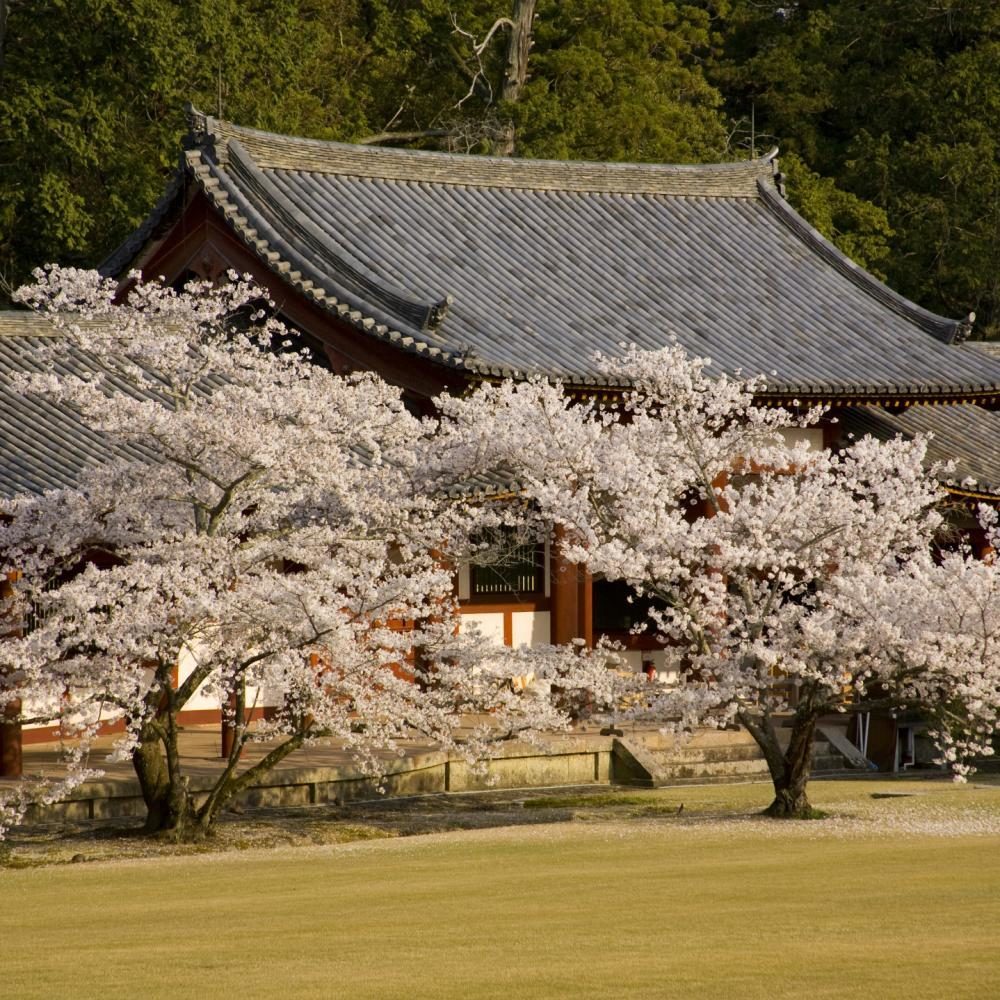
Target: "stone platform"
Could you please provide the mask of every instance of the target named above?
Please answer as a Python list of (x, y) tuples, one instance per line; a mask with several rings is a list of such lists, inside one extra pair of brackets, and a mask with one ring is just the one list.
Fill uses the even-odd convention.
[[(654, 787), (671, 784), (767, 780), (767, 769), (760, 752), (746, 732), (727, 730), (701, 730), (680, 746), (654, 729), (627, 727), (620, 734), (602, 735), (596, 726), (581, 726), (569, 733), (548, 735), (544, 748), (518, 743), (500, 743), (481, 771), (464, 760), (416, 739), (402, 743), (399, 754), (381, 754), (385, 773), (380, 779), (363, 774), (347, 749), (337, 743), (300, 749), (275, 767), (258, 785), (244, 792), (238, 801), (249, 806), (288, 806), (332, 802), (340, 803), (382, 797), (495, 789), (597, 784), (626, 784)], [(66, 800), (33, 810), (27, 823), (89, 820), (144, 815), (144, 804), (130, 763), (105, 761), (113, 738), (99, 739), (91, 758), (92, 766), (105, 772), (101, 778), (84, 783)], [(208, 789), (222, 770), (219, 726), (185, 727), (180, 739), (181, 763), (195, 793)], [(59, 776), (59, 744), (38, 744), (25, 747), (24, 772), (27, 779)], [(259, 760), (271, 747), (263, 743), (248, 745), (243, 756), (247, 765)], [(0, 795), (7, 782), (0, 779)]]

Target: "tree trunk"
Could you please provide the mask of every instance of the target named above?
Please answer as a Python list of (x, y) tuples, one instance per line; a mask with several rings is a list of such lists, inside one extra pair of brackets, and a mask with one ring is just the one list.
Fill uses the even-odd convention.
[(177, 776), (172, 780), (166, 757), (161, 746), (162, 735), (153, 726), (145, 726), (141, 732), (139, 745), (132, 753), (132, 763), (139, 782), (147, 812), (143, 829), (145, 833), (181, 841), (200, 835), (193, 824), (194, 811), (189, 792), (187, 779)]
[(239, 775), (235, 773), (239, 757), (238, 753), (232, 756), (227, 767), (193, 817), (200, 837), (210, 833), (219, 811), (243, 792), (254, 786), (285, 758), (300, 748), (312, 731), (312, 723), (307, 716), (300, 729), (268, 752), (262, 759)]
[[(141, 729), (139, 744), (132, 754), (133, 767), (138, 779), (147, 811), (144, 833), (176, 841), (199, 841), (211, 833), (220, 810), (243, 792), (257, 784), (279, 763), (302, 746), (308, 737), (316, 734), (307, 715), (297, 730), (267, 753), (262, 759), (241, 773), (237, 773), (245, 740), (246, 722), (236, 727), (235, 738), (227, 763), (213, 785), (205, 790), (201, 803), (197, 807), (190, 791), (188, 777), (183, 773), (179, 750), (176, 717), (167, 708)], [(236, 721), (245, 716), (245, 702), (242, 694), (237, 698)]]
[(779, 775), (772, 775), (775, 792), (774, 800), (765, 812), (774, 818), (811, 818), (812, 812), (806, 790), (812, 767), (813, 741), (817, 717), (811, 713), (801, 715), (797, 712), (794, 718), (790, 742), (783, 756), (783, 768)]
[(147, 812), (144, 830), (149, 833), (158, 832), (166, 823), (169, 810), (169, 779), (156, 734), (147, 726), (140, 732), (140, 742), (132, 754), (133, 767), (139, 782)]
[(763, 719), (755, 718), (746, 713), (740, 713), (739, 720), (749, 731), (765, 754), (774, 788), (774, 800), (764, 812), (767, 816), (783, 819), (800, 819), (811, 818), (813, 814), (807, 795), (807, 786), (812, 766), (813, 742), (817, 718), (816, 712), (801, 705), (794, 717), (788, 749), (782, 751), (775, 728), (769, 717)]
[[(517, 101), (528, 78), (528, 69), (530, 49), (533, 43), (533, 23), (537, 0), (514, 0), (511, 20), (513, 24), (509, 34), (504, 75), (500, 93), (501, 103), (513, 103)], [(515, 129), (511, 122), (505, 127), (503, 135), (493, 143), (492, 154), (499, 156), (512, 156), (515, 150)]]

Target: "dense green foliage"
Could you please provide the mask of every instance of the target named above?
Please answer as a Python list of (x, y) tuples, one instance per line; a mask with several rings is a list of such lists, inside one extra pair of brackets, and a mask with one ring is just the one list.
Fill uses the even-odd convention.
[[(221, 101), (226, 115), (252, 124), (322, 135), (341, 134), (359, 128), (350, 80), (354, 48), (345, 42), (338, 52), (340, 22), (350, 25), (355, 13), (350, 3), (276, 0), (16, 0), (8, 20), (0, 108), (3, 174), (0, 186), (0, 273), (13, 285), (23, 279), (27, 269), (47, 260), (95, 263), (142, 218), (165, 187), (165, 178), (176, 162), (186, 100), (215, 111)], [(300, 25), (308, 6), (323, 10), (315, 32)]]
[(793, 204), (848, 253), (917, 301), (953, 316), (976, 309), (981, 329), (1000, 326), (1000, 74), (1000, 7), (992, 0), (885, 0), (877, 5), (857, 0), (538, 0), (527, 77), (513, 102), (501, 100), (510, 30), (499, 28), (479, 55), (475, 50), (497, 18), (513, 13), (511, 0), (2, 0), (9, 8), (0, 74), (0, 280), (14, 285), (42, 260), (96, 263), (142, 218), (162, 190), (176, 159), (186, 101), (244, 124), (322, 138), (359, 139), (391, 131), (399, 142), (479, 152), (501, 149), (500, 135), (512, 136), (516, 155), (689, 162), (729, 159), (779, 143)]
[[(859, 255), (885, 273), (894, 287), (930, 308), (954, 317), (975, 309), (979, 330), (1000, 334), (1000, 5), (994, 0), (881, 0), (877, 4), (864, 0), (733, 0), (724, 24), (725, 54), (711, 67), (710, 78), (744, 114), (754, 106), (758, 128), (777, 137), (784, 151), (796, 153), (811, 169), (864, 203), (863, 217), (873, 224), (876, 210), (884, 212), (892, 231), (889, 254), (873, 261), (863, 246)], [(801, 209), (815, 222), (815, 208), (804, 191)], [(887, 238), (890, 232), (884, 224), (874, 228)], [(833, 229), (841, 224), (834, 212)]]
[(694, 6), (653, 0), (575, 0), (556, 4), (541, 2), (532, 58), (532, 75), (517, 106), (511, 109), (521, 136), (519, 153), (541, 157), (672, 162), (714, 161), (726, 157), (726, 137), (719, 111), (721, 96), (706, 80), (701, 66), (711, 50), (710, 22), (707, 14)]

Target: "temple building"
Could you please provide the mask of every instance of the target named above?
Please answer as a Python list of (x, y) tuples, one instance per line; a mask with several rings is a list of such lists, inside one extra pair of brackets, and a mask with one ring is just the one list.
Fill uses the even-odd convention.
[[(317, 361), (337, 373), (371, 369), (403, 389), (408, 406), (425, 413), (434, 395), (489, 380), (540, 373), (561, 378), (571, 392), (613, 399), (623, 388), (601, 377), (594, 359), (629, 344), (657, 349), (674, 339), (693, 356), (711, 358), (713, 371), (766, 376), (762, 404), (826, 404), (831, 419), (804, 433), (815, 447), (835, 447), (845, 433), (904, 434), (933, 431), (932, 457), (957, 460), (957, 478), (977, 481), (948, 487), (959, 503), (1000, 502), (1000, 355), (968, 341), (974, 316), (954, 320), (933, 314), (897, 294), (846, 257), (798, 215), (785, 199), (776, 153), (746, 162), (693, 166), (502, 159), (315, 141), (252, 130), (193, 111), (178, 170), (147, 219), (102, 265), (102, 272), (126, 281), (131, 269), (174, 283), (246, 271), (268, 290), (286, 324), (299, 330)], [(457, 584), (462, 611), (504, 643), (562, 642), (603, 633), (627, 642), (635, 668), (663, 669), (663, 654), (652, 637), (630, 636), (629, 606), (622, 588), (561, 567), (558, 553), (525, 553), (521, 564), (498, 571), (463, 566)], [(0, 432), (7, 461), (0, 483), (2, 495), (68, 483), (100, 446), (68, 416), (54, 417), (44, 434), (22, 400), (0, 392)], [(24, 347), (41, 332), (33, 317), (9, 314), (0, 324), (0, 375), (27, 363)]]

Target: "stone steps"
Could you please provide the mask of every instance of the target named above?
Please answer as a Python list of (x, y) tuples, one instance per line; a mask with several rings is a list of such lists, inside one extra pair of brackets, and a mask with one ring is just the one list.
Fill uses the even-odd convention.
[(861, 770), (854, 768), (832, 768), (823, 770), (813, 770), (809, 780), (825, 780), (866, 778), (873, 777), (877, 779), (884, 779), (885, 775), (878, 772), (873, 772)]
[(842, 771), (846, 773), (856, 773), (855, 769), (849, 767), (843, 756), (831, 750), (830, 752), (822, 754), (814, 754), (812, 770), (812, 774), (815, 775), (832, 771)]
[(735, 784), (769, 782), (769, 776), (766, 770), (760, 774), (734, 775), (727, 774), (711, 775), (701, 775), (694, 777), (675, 777), (658, 786), (648, 782), (614, 782), (625, 787), (645, 788)]
[[(747, 734), (741, 731), (714, 731), (695, 734), (690, 741), (676, 744), (671, 737), (661, 737), (651, 734), (642, 739), (627, 737), (615, 741), (611, 778), (613, 783), (639, 787), (659, 787), (682, 784), (738, 782), (769, 779), (769, 771), (762, 752)], [(856, 776), (860, 772), (826, 740), (820, 737), (814, 744), (812, 777), (835, 777)]]
[(672, 779), (681, 778), (714, 777), (745, 777), (759, 775), (767, 776), (768, 772), (766, 761), (760, 756), (758, 759), (719, 760), (708, 762), (676, 762), (669, 764), (661, 764), (661, 773)]

